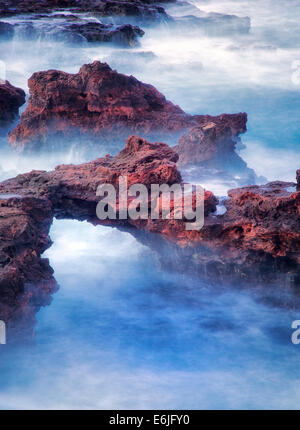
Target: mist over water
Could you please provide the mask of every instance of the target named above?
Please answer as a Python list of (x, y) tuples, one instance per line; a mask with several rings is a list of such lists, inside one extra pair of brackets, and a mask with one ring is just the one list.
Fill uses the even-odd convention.
[[(298, 407), (297, 398), (299, 389), (298, 350), (291, 342), (291, 323), (298, 313), (274, 305), (275, 292), (243, 291), (208, 286), (196, 279), (169, 274), (160, 270), (152, 253), (129, 234), (105, 227), (96, 227), (75, 221), (55, 221), (50, 234), (55, 243), (46, 253), (55, 271), (56, 278), (61, 287), (52, 304), (39, 312), (34, 346), (24, 348), (9, 346), (1, 350), (0, 365), (1, 377), (0, 408), (273, 408)], [(279, 303), (282, 292), (277, 291)]]
[[(28, 91), (27, 80), (35, 71), (57, 68), (75, 74), (83, 64), (96, 60), (106, 61), (120, 72), (133, 75), (145, 82), (153, 84), (171, 100), (191, 114), (211, 114), (247, 112), (249, 116), (247, 134), (242, 138), (248, 149), (241, 154), (253, 169), (261, 159), (261, 151), (267, 156), (268, 162), (260, 174), (269, 179), (295, 179), (296, 161), (284, 163), (284, 167), (279, 172), (275, 162), (279, 159), (297, 160), (299, 156), (299, 137), (298, 120), (300, 112), (300, 56), (298, 24), (300, 9), (298, 0), (289, 2), (289, 7), (279, 0), (233, 1), (194, 1), (190, 8), (171, 5), (168, 10), (174, 16), (195, 15), (200, 17), (208, 13), (230, 14), (250, 18), (251, 25), (249, 33), (240, 32), (238, 28), (229, 32), (226, 28), (226, 19), (215, 25), (211, 24), (208, 30), (186, 25), (175, 29), (164, 25), (147, 28), (145, 36), (140, 39), (140, 46), (133, 49), (122, 49), (109, 45), (84, 44), (79, 46), (53, 40), (24, 40), (17, 36), (10, 42), (0, 43), (1, 60), (5, 62), (7, 79)], [(74, 163), (94, 158), (96, 153), (88, 154), (84, 151), (75, 151), (67, 154), (67, 161), (74, 156)], [(10, 18), (6, 22), (24, 21), (24, 18)], [(54, 165), (51, 159), (49, 165), (42, 163), (47, 169)], [(0, 161), (2, 170), (8, 170)], [(219, 33), (214, 37), (216, 27)], [(58, 164), (63, 158), (58, 156)], [(260, 151), (255, 150), (258, 144)]]
[[(0, 346), (0, 408), (188, 408), (299, 408), (300, 374), (298, 367), (299, 347), (291, 343), (291, 322), (300, 317), (300, 312), (279, 306), (285, 293), (279, 285), (262, 292), (253, 287), (250, 291), (210, 286), (196, 279), (163, 272), (149, 249), (140, 244), (128, 233), (75, 221), (55, 221), (50, 234), (54, 244), (45, 254), (54, 270), (60, 289), (54, 296), (52, 304), (38, 312), (35, 339), (31, 346)], [(138, 47), (130, 50), (107, 46), (84, 45), (76, 46), (52, 40), (22, 40), (16, 36), (11, 42), (0, 42), (0, 59), (6, 63), (6, 78), (14, 85), (22, 87), (28, 93), (27, 80), (35, 71), (55, 69), (76, 73), (83, 64), (96, 60), (106, 61), (120, 72), (133, 75), (145, 82), (153, 84), (171, 100), (191, 114), (212, 114), (244, 112), (249, 113), (248, 132), (242, 139), (246, 147), (239, 153), (255, 171), (269, 180), (294, 180), (299, 158), (300, 78), (297, 63), (300, 59), (299, 30), (300, 6), (298, 0), (289, 0), (289, 7), (280, 0), (194, 1), (192, 8), (170, 6), (170, 14), (179, 16), (192, 14), (201, 17), (210, 12), (250, 17), (251, 27), (249, 34), (238, 31), (229, 32), (220, 25), (214, 29), (174, 29), (163, 26), (148, 28)], [(115, 147), (92, 150), (68, 144), (57, 153), (32, 155), (17, 154), (11, 151), (5, 138), (0, 139), (0, 181), (32, 169), (49, 170), (62, 163), (80, 163), (115, 151)], [(217, 181), (204, 185), (224, 196), (231, 185), (220, 185)]]

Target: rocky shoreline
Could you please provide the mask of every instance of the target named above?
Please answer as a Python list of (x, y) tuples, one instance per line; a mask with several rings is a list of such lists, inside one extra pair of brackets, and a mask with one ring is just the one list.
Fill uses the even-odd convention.
[(52, 172), (34, 171), (0, 183), (0, 230), (1, 234), (0, 263), (0, 285), (1, 295), (0, 318), (8, 322), (28, 317), (29, 308), (31, 317), (40, 306), (45, 304), (57, 287), (48, 261), (40, 256), (51, 244), (49, 232), (53, 218), (85, 220), (95, 225), (106, 225), (126, 230), (153, 250), (164, 268), (199, 277), (213, 283), (248, 285), (272, 284), (278, 280), (284, 285), (297, 287), (300, 283), (300, 192), (296, 190), (297, 183), (272, 182), (263, 186), (250, 186), (229, 191), (228, 198), (225, 202), (226, 212), (222, 215), (217, 215), (218, 199), (209, 191), (205, 191), (205, 225), (200, 231), (186, 231), (185, 220), (165, 219), (129, 220), (99, 220), (96, 215), (96, 207), (99, 200), (95, 193), (99, 184), (108, 183), (117, 187), (119, 175), (127, 176), (129, 184), (141, 183), (149, 187), (151, 183), (165, 184), (183, 183), (177, 167), (178, 154), (166, 144), (149, 142), (136, 136), (127, 139), (126, 147), (115, 157), (108, 156), (80, 165), (60, 165)]
[[(51, 246), (50, 229), (54, 218), (87, 221), (95, 225), (104, 225), (127, 231), (152, 250), (165, 270), (193, 276), (212, 284), (247, 286), (271, 286), (278, 284), (291, 287), (297, 292), (300, 282), (300, 169), (296, 175), (296, 182), (275, 181), (264, 185), (249, 185), (230, 190), (227, 197), (221, 201), (208, 189), (204, 193), (205, 224), (200, 231), (186, 231), (185, 220), (161, 219), (125, 220), (121, 219), (101, 221), (96, 217), (96, 207), (99, 199), (95, 193), (99, 184), (104, 183), (117, 187), (119, 176), (126, 176), (130, 185), (139, 183), (149, 188), (151, 184), (184, 184), (189, 168), (199, 173), (222, 171), (229, 175), (246, 175), (248, 184), (255, 184), (256, 173), (248, 167), (236, 150), (241, 141), (240, 135), (247, 131), (247, 114), (191, 115), (170, 101), (152, 85), (113, 70), (108, 64), (95, 60), (92, 64), (84, 64), (77, 73), (72, 74), (59, 70), (38, 71), (31, 76), (28, 83), (30, 96), (25, 110), (19, 119), (19, 110), (25, 103), (25, 92), (6, 81), (0, 83), (0, 121), (1, 135), (7, 136), (12, 149), (21, 153), (49, 153), (74, 143), (102, 148), (108, 141), (114, 153), (80, 165), (61, 165), (52, 171), (31, 171), (0, 183), (0, 319), (8, 323), (9, 330), (30, 332), (34, 325), (35, 315), (39, 308), (50, 303), (52, 295), (58, 287), (48, 260), (41, 256)], [(222, 23), (220, 32), (233, 27), (239, 32), (248, 33), (251, 22), (245, 18), (216, 14), (178, 18), (168, 15), (168, 7), (176, 1), (134, 0), (130, 1), (72, 0), (44, 0), (40, 2), (7, 0), (0, 7), (0, 41), (11, 40), (18, 34), (21, 38), (53, 38), (68, 43), (113, 43), (123, 47), (133, 47), (144, 34), (143, 26), (165, 23), (179, 29), (185, 22), (210, 32), (212, 23)], [(17, 17), (18, 22), (9, 21)]]
[(71, 9), (75, 12), (96, 12), (104, 16), (118, 15), (133, 16), (131, 15), (141, 16), (145, 15), (157, 18), (156, 13), (166, 14), (161, 4), (176, 2), (176, 0), (108, 0), (43, 0), (38, 3), (33, 0), (24, 0), (20, 2), (17, 0), (6, 0), (1, 4), (0, 16), (11, 16), (20, 14), (37, 13), (49, 13), (54, 11)]
[[(248, 34), (251, 26), (250, 18), (214, 13), (208, 14), (201, 12), (191, 4), (176, 0), (89, 0), (45, 0), (37, 2), (30, 0), (5, 0), (0, 6), (0, 42), (10, 40), (17, 36), (22, 40), (36, 40), (45, 41), (54, 40), (69, 44), (79, 45), (86, 43), (111, 43), (117, 46), (130, 48), (138, 45), (140, 39), (150, 27), (161, 25), (182, 33), (186, 30), (214, 35), (225, 35), (233, 31), (240, 34)], [(187, 15), (181, 17), (173, 16), (167, 12), (166, 8), (175, 5), (184, 8), (188, 6)]]

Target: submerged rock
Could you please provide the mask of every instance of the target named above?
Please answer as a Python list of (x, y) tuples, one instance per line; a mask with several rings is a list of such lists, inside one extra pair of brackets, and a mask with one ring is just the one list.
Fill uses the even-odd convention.
[(94, 10), (101, 17), (118, 17), (118, 19), (122, 18), (127, 22), (136, 22), (140, 24), (157, 23), (167, 22), (172, 20), (170, 16), (166, 13), (164, 8), (156, 3), (163, 3), (159, 1), (153, 1), (149, 2), (144, 0), (131, 0), (127, 1), (121, 0), (115, 1), (111, 0), (113, 1), (102, 2), (95, 6)]
[[(128, 230), (140, 240), (151, 247), (158, 255), (162, 264), (170, 269), (199, 276), (208, 279), (212, 282), (245, 283), (271, 283), (279, 279), (292, 280), (297, 286), (300, 282), (299, 268), (300, 258), (300, 192), (296, 192), (296, 183), (273, 182), (263, 186), (252, 186), (231, 190), (224, 202), (225, 209), (220, 216), (217, 210), (218, 201), (211, 192), (205, 191), (205, 221), (203, 229), (190, 231), (186, 229), (186, 219), (173, 219), (172, 215), (167, 219), (151, 219), (150, 214), (147, 219), (107, 219), (101, 222), (96, 215), (96, 208), (100, 198), (95, 195), (99, 184), (112, 184), (118, 190), (119, 176), (127, 176), (128, 186), (138, 183), (146, 185), (149, 190), (152, 184), (182, 184), (181, 176), (176, 164), (178, 156), (173, 149), (162, 143), (150, 143), (140, 137), (132, 136), (127, 141), (126, 148), (114, 157), (108, 156), (78, 166), (70, 165), (60, 165), (53, 172), (35, 171), (21, 175), (0, 184), (0, 194), (13, 194), (21, 196), (21, 199), (4, 200), (4, 205), (19, 205), (23, 202), (43, 202), (48, 209), (46, 219), (49, 220), (49, 212), (53, 216), (88, 221), (97, 224), (109, 225)], [(16, 256), (9, 260), (3, 256), (4, 266), (14, 264)], [(118, 199), (116, 208), (121, 207)], [(154, 203), (149, 199), (148, 204)]]
[(0, 20), (0, 41), (13, 39), (14, 34), (14, 27), (12, 24), (5, 22), (1, 22)]
[(166, 10), (171, 15), (173, 19), (170, 23), (171, 28), (176, 29), (177, 33), (186, 34), (196, 34), (200, 35), (203, 34), (212, 37), (229, 36), (233, 34), (248, 34), (251, 28), (251, 21), (249, 17), (245, 16), (239, 16), (231, 14), (227, 14), (212, 12), (206, 12), (194, 4), (187, 1), (181, 1), (179, 2), (174, 2), (169, 4)]
[(249, 17), (241, 17), (234, 15), (230, 15), (215, 13), (208, 13), (201, 17), (190, 15), (176, 18), (172, 21), (171, 25), (181, 32), (184, 33), (196, 32), (203, 33), (209, 36), (217, 37), (229, 35), (237, 33), (240, 34), (249, 34), (251, 27), (251, 22)]

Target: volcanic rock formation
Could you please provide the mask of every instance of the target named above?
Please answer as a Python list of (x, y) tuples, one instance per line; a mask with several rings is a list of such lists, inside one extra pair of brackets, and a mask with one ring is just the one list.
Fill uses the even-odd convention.
[[(96, 208), (100, 198), (95, 194), (100, 184), (112, 184), (118, 190), (119, 176), (127, 176), (128, 186), (138, 183), (143, 184), (149, 189), (151, 184), (183, 184), (176, 163), (179, 155), (164, 143), (152, 143), (132, 135), (127, 141), (125, 149), (115, 156), (108, 156), (80, 165), (60, 165), (52, 172), (34, 171), (0, 183), (0, 318), (16, 329), (18, 322), (27, 321), (26, 327), (31, 327), (34, 313), (40, 306), (48, 303), (50, 295), (57, 287), (47, 260), (41, 258), (41, 254), (51, 245), (49, 230), (53, 217), (86, 220), (96, 225), (108, 225), (127, 230), (139, 240), (152, 248), (165, 268), (206, 279), (213, 283), (250, 284), (274, 283), (280, 281), (281, 285), (300, 285), (300, 194), (295, 183), (274, 182), (263, 186), (251, 186), (230, 191), (225, 202), (226, 212), (218, 216), (216, 210), (218, 201), (211, 192), (206, 191), (204, 196), (205, 210), (205, 223), (201, 230), (187, 231), (185, 219), (173, 220), (174, 206), (169, 219), (117, 219), (100, 221), (96, 215)], [(117, 214), (121, 202), (117, 201)]]
[(132, 76), (127, 76), (112, 70), (107, 64), (96, 61), (94, 63), (82, 66), (78, 74), (71, 74), (55, 70), (35, 73), (28, 81), (30, 97), (27, 109), (22, 115), (20, 123), (10, 135), (9, 140), (12, 146), (18, 148), (37, 148), (46, 147), (53, 137), (57, 141), (61, 137), (74, 137), (74, 134), (85, 135), (95, 138), (101, 142), (106, 139), (110, 141), (116, 140), (123, 141), (129, 134), (134, 133), (149, 137), (163, 136), (167, 138), (169, 134), (179, 133), (197, 123), (192, 116), (185, 113), (177, 106), (166, 100), (166, 98), (152, 86), (141, 82)]
[(207, 115), (195, 117), (198, 121), (198, 125), (194, 127), (186, 134), (179, 139), (179, 143), (175, 148), (179, 155), (180, 159), (180, 165), (199, 164), (212, 160), (216, 160), (222, 158), (224, 163), (224, 157), (230, 155), (234, 152), (237, 142), (240, 141), (239, 135), (246, 132), (247, 116), (246, 112), (232, 115), (225, 114), (215, 117)]
[[(46, 19), (55, 22), (59, 18), (65, 17), (66, 22), (71, 19), (75, 21), (80, 19), (83, 12), (86, 18), (91, 17), (101, 19), (101, 25), (113, 23), (117, 25), (127, 24), (148, 26), (159, 25), (167, 25), (177, 33), (202, 34), (207, 34), (211, 36), (218, 36), (236, 33), (249, 33), (251, 25), (249, 18), (217, 13), (206, 13), (187, 2), (178, 2), (174, 0), (59, 0), (42, 0), (38, 2), (31, 0), (2, 0), (0, 7), (0, 17), (8, 18), (17, 15), (26, 15), (26, 20), (27, 28), (25, 33), (30, 34), (40, 33), (41, 37), (45, 37), (46, 28), (50, 29), (49, 25), (44, 27), (44, 31), (39, 32), (33, 21)], [(61, 38), (65, 32), (65, 37), (72, 41), (81, 42), (74, 28), (74, 33), (65, 29), (56, 29), (52, 28), (49, 33), (59, 34)], [(12, 37), (12, 28), (4, 28), (6, 36)], [(68, 17), (63, 12), (67, 10), (73, 14)], [(162, 5), (168, 5), (168, 14)], [(183, 15), (179, 14), (181, 9), (187, 13)], [(93, 25), (94, 21), (88, 21), (88, 24)], [(0, 37), (2, 35), (0, 23)], [(101, 28), (103, 34), (105, 29)], [(97, 39), (99, 42), (99, 31)]]
[[(257, 182), (254, 171), (248, 168), (246, 164), (236, 152), (236, 145), (240, 143), (239, 135), (246, 131), (247, 115), (243, 113), (216, 116), (202, 115), (189, 115), (168, 100), (152, 86), (139, 81), (132, 76), (127, 76), (116, 72), (105, 63), (96, 62), (82, 66), (78, 74), (71, 74), (55, 70), (35, 73), (29, 80), (30, 99), (27, 108), (21, 117), (20, 124), (9, 134), (9, 142), (15, 149), (30, 151), (59, 149), (68, 145), (77, 145), (85, 149), (101, 146), (115, 146), (115, 153), (122, 148), (124, 140), (131, 134), (136, 134), (153, 141), (162, 141), (174, 146), (179, 155), (179, 162), (187, 181), (202, 181), (201, 173), (210, 176), (217, 171), (223, 174), (240, 177), (239, 185)], [(197, 166), (196, 177), (190, 173), (189, 166)]]
[(52, 244), (48, 235), (52, 219), (52, 210), (50, 202), (43, 199), (29, 198), (22, 198), (16, 195), (0, 195), (0, 319), (8, 324), (8, 337), (13, 339), (19, 335), (23, 338), (31, 334), (35, 321), (35, 315), (41, 306), (49, 305), (51, 301), (51, 294), (57, 290), (57, 285), (53, 275), (53, 271), (47, 259), (42, 259), (41, 254)]
[(0, 40), (9, 40), (13, 38), (14, 34), (14, 27), (12, 24), (5, 22), (0, 22)]
[(233, 266), (239, 267), (235, 274), (241, 273), (242, 267), (253, 267), (269, 260), (292, 267), (300, 263), (300, 193), (296, 191), (296, 183), (273, 182), (264, 186), (253, 186), (231, 190), (225, 204), (227, 211), (222, 215), (215, 215), (217, 200), (210, 191), (205, 192), (206, 217), (204, 227), (199, 231), (186, 231), (185, 220), (166, 219), (152, 220), (113, 220), (99, 221), (96, 216), (96, 206), (99, 199), (96, 195), (97, 186), (104, 183), (113, 184), (117, 189), (119, 176), (127, 176), (129, 186), (136, 183), (143, 183), (149, 188), (151, 184), (167, 184), (182, 183), (181, 177), (176, 165), (178, 156), (173, 149), (162, 143), (152, 144), (141, 138), (132, 136), (127, 141), (126, 148), (114, 157), (108, 156), (80, 165), (60, 165), (53, 172), (37, 171), (21, 175), (0, 184), (0, 195), (15, 195), (20, 197), (5, 199), (5, 205), (9, 202), (14, 205), (18, 202), (36, 200), (45, 202), (45, 207), (52, 209), (52, 217), (86, 219), (94, 223), (100, 223), (144, 230), (150, 232), (154, 232), (183, 249), (187, 248), (194, 256), (189, 265), (198, 271), (204, 268), (204, 262), (218, 265), (224, 270), (230, 268), (230, 276), (233, 275)]
[(228, 158), (228, 164), (232, 164), (232, 156), (238, 158), (234, 150), (240, 134), (246, 131), (247, 114), (211, 116), (207, 115), (189, 115), (169, 101), (152, 86), (141, 82), (134, 77), (116, 73), (106, 63), (96, 62), (83, 66), (77, 75), (53, 70), (35, 73), (29, 80), (30, 97), (27, 109), (22, 115), (20, 123), (9, 136), (10, 145), (18, 149), (44, 149), (55, 143), (62, 146), (67, 141), (85, 139), (98, 145), (104, 142), (115, 142), (119, 148), (128, 135), (134, 133), (152, 140), (159, 140), (174, 144), (182, 136), (176, 148), (182, 165), (205, 163), (210, 165), (219, 164), (220, 159)]
[(53, 40), (70, 44), (83, 44), (88, 42), (93, 43), (110, 43), (122, 47), (133, 47), (138, 45), (138, 39), (144, 35), (144, 31), (140, 28), (129, 24), (123, 25), (106, 24), (99, 22), (93, 22), (71, 15), (56, 14), (52, 16), (50, 21), (49, 17), (41, 17), (37, 20), (33, 19), (32, 20), (20, 21), (14, 24), (10, 24), (5, 22), (0, 22), (0, 41), (10, 39), (15, 36), (23, 41), (26, 40), (33, 40), (46, 41)]

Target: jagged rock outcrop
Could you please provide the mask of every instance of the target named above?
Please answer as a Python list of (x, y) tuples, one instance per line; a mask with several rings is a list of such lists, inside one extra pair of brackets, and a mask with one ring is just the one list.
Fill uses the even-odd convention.
[(124, 47), (133, 47), (139, 44), (138, 39), (144, 35), (144, 31), (140, 27), (129, 24), (119, 25), (115, 25), (111, 23), (106, 24), (99, 22), (91, 22), (86, 19), (82, 19), (73, 15), (67, 15), (59, 14), (51, 17), (51, 23), (48, 17), (41, 17), (37, 20), (35, 19), (18, 22), (12, 25), (4, 22), (0, 22), (0, 41), (10, 39), (15, 37), (21, 40), (32, 40), (47, 41), (52, 40), (69, 44), (73, 44), (77, 45), (89, 43), (111, 43), (117, 46)]
[(204, 34), (209, 36), (216, 37), (231, 35), (235, 33), (240, 34), (247, 34), (250, 32), (251, 22), (249, 17), (242, 17), (234, 15), (230, 15), (217, 13), (202, 13), (203, 16), (199, 16), (189, 15), (176, 18), (171, 22), (171, 26), (179, 32), (187, 34), (196, 33)]
[(21, 88), (17, 88), (12, 85), (7, 81), (0, 81), (0, 134), (2, 129), (6, 130), (6, 128), (18, 118), (19, 113), (19, 109), (25, 102), (25, 93)]
[(48, 235), (52, 219), (52, 210), (50, 202), (43, 199), (22, 198), (16, 195), (0, 194), (0, 319), (8, 324), (8, 339), (31, 334), (35, 321), (35, 315), (39, 308), (50, 303), (51, 299), (51, 294), (57, 290), (57, 285), (53, 275), (53, 271), (47, 259), (41, 258), (41, 254), (52, 244)]
[[(118, 192), (119, 176), (127, 176), (128, 186), (141, 182), (149, 189), (152, 184), (183, 184), (176, 163), (179, 155), (164, 143), (150, 143), (136, 136), (130, 136), (124, 149), (116, 156), (108, 156), (80, 165), (61, 165), (51, 172), (33, 171), (2, 182), (0, 188), (0, 319), (16, 324), (16, 319), (28, 318), (28, 327), (32, 321), (34, 311), (47, 302), (51, 294), (57, 287), (47, 260), (41, 259), (41, 253), (50, 246), (49, 229), (53, 217), (86, 220), (96, 225), (108, 225), (127, 230), (139, 240), (153, 249), (163, 266), (171, 270), (204, 278), (213, 283), (250, 284), (274, 283), (280, 281), (280, 285), (300, 285), (300, 192), (296, 190), (296, 183), (275, 182), (262, 186), (251, 186), (229, 191), (228, 198), (225, 202), (226, 212), (222, 215), (217, 215), (216, 209), (218, 201), (211, 192), (206, 191), (204, 196), (205, 210), (205, 222), (202, 230), (186, 230), (186, 218), (178, 220), (173, 218), (145, 219), (107, 219), (101, 222), (96, 215), (96, 207), (101, 198), (96, 195), (99, 184), (112, 184)], [(117, 200), (117, 216), (120, 209), (120, 200)], [(149, 197), (148, 205), (153, 203)], [(172, 205), (171, 214), (175, 211)], [(128, 199), (127, 205), (133, 200)]]
[(14, 34), (14, 27), (12, 24), (5, 22), (0, 22), (0, 41), (5, 40), (9, 40), (13, 38)]
[[(209, 253), (205, 252), (198, 260), (198, 264), (207, 260), (206, 270), (210, 270), (213, 275), (222, 279), (241, 278), (249, 279), (253, 276), (257, 276), (257, 284), (261, 281), (275, 282), (278, 278), (286, 276), (298, 285), (300, 284), (300, 273), (299, 269), (300, 257), (300, 193), (296, 191), (296, 184), (277, 181), (261, 186), (250, 186), (228, 191), (229, 198), (224, 203), (227, 210), (224, 215), (207, 219), (206, 225), (200, 232), (202, 249), (208, 247)], [(211, 256), (212, 250), (215, 255), (212, 260)]]
[(247, 113), (240, 113), (238, 114), (225, 114), (218, 116), (212, 116), (206, 115), (197, 117), (199, 125), (193, 128), (186, 134), (179, 139), (178, 145), (174, 148), (179, 155), (181, 166), (192, 164), (199, 164), (213, 160), (223, 158), (234, 153), (237, 142), (240, 141), (239, 135), (247, 131)]
[(129, 134), (137, 134), (152, 140), (160, 140), (173, 144), (177, 142), (178, 137), (182, 136), (177, 147), (181, 165), (202, 163), (211, 160), (211, 166), (221, 158), (234, 154), (236, 144), (239, 140), (238, 135), (246, 131), (247, 114), (230, 115), (224, 114), (214, 117), (207, 115), (189, 115), (169, 101), (151, 85), (140, 82), (136, 78), (117, 73), (106, 64), (96, 61), (82, 67), (77, 75), (54, 70), (35, 73), (29, 80), (30, 99), (26, 110), (22, 115), (20, 123), (12, 132), (9, 137), (10, 144), (17, 149), (45, 149), (54, 143), (59, 146), (69, 142), (81, 140), (88, 139), (96, 145), (113, 141), (120, 147)]
[[(82, 66), (78, 74), (71, 74), (54, 70), (35, 73), (29, 80), (30, 99), (27, 108), (21, 117), (20, 124), (9, 134), (9, 142), (15, 149), (28, 151), (49, 150), (75, 144), (85, 148), (115, 145), (115, 151), (120, 150), (125, 139), (132, 133), (140, 135), (150, 140), (158, 140), (166, 142), (172, 146), (179, 141), (175, 148), (179, 155), (179, 163), (187, 180), (192, 182), (201, 180), (201, 171), (205, 169), (210, 177), (216, 170), (231, 175), (240, 177), (240, 185), (256, 182), (255, 172), (249, 168), (235, 150), (240, 141), (240, 134), (246, 132), (247, 114), (243, 113), (214, 116), (206, 115), (189, 115), (169, 101), (152, 86), (139, 81), (134, 77), (121, 74), (113, 70), (105, 63), (96, 62)], [(185, 170), (191, 166), (197, 166), (196, 178)]]
[[(105, 222), (111, 225), (133, 227), (156, 233), (179, 246), (180, 248), (189, 250), (194, 256), (188, 265), (198, 271), (206, 265), (213, 262), (223, 268), (219, 274), (231, 267), (228, 273), (233, 275), (233, 266), (236, 274), (241, 273), (243, 267), (254, 268), (269, 260), (291, 267), (299, 265), (300, 259), (300, 193), (296, 191), (296, 183), (273, 182), (264, 186), (251, 186), (229, 191), (229, 197), (225, 202), (226, 212), (222, 215), (215, 215), (217, 201), (210, 191), (206, 193), (205, 200), (207, 205), (205, 225), (200, 231), (186, 231), (184, 220), (114, 220)], [(150, 183), (181, 183), (181, 177), (176, 166), (178, 155), (166, 145), (161, 143), (151, 144), (145, 140), (137, 137), (130, 137), (125, 148), (115, 157), (107, 156), (79, 166), (59, 166), (52, 172), (32, 172), (4, 182), (0, 186), (0, 193), (14, 193), (25, 197), (44, 199), (52, 203), (54, 216), (89, 220), (98, 224), (95, 214), (97, 201), (96, 192), (98, 185), (102, 183), (110, 183), (117, 187), (119, 175), (127, 175), (129, 186), (134, 183), (142, 183), (149, 187)]]
[(152, 86), (141, 82), (132, 76), (127, 76), (112, 70), (106, 63), (96, 62), (82, 66), (78, 74), (70, 74), (54, 70), (35, 73), (29, 80), (30, 99), (26, 111), (22, 114), (20, 123), (10, 135), (9, 140), (12, 146), (21, 149), (47, 147), (51, 139), (57, 141), (64, 138), (86, 134), (100, 142), (118, 140), (123, 142), (129, 134), (135, 133), (149, 138), (162, 140), (182, 131), (196, 123), (192, 117), (170, 102)]
[(258, 179), (254, 170), (249, 168), (246, 163), (236, 151), (242, 147), (241, 139), (239, 136), (247, 131), (247, 113), (239, 113), (237, 114), (222, 114), (218, 116), (212, 116), (206, 115), (193, 117), (197, 119), (198, 125), (192, 128), (179, 139), (179, 143), (173, 148), (179, 153), (179, 166), (186, 180), (190, 182), (207, 182), (214, 178), (219, 178), (220, 182), (231, 184), (229, 187), (243, 186), (257, 183)]
[(174, 146), (179, 155), (179, 164), (185, 179), (189, 182), (206, 182), (217, 175), (230, 183), (229, 187), (241, 186), (256, 183), (257, 178), (254, 171), (248, 167), (235, 150), (240, 143), (240, 134), (246, 131), (247, 113), (229, 114), (222, 114), (218, 116), (202, 115), (190, 115), (169, 101), (151, 85), (143, 83), (132, 76), (123, 75), (113, 70), (105, 63), (96, 62), (82, 66), (78, 74), (71, 74), (55, 70), (35, 73), (29, 80), (30, 99), (27, 108), (21, 117), (21, 121), (9, 135), (9, 141), (12, 147), (20, 151), (24, 150), (29, 151), (45, 150), (50, 152), (70, 145), (96, 154), (98, 146), (113, 148), (114, 154), (122, 148), (124, 140), (131, 134), (136, 134), (153, 141), (162, 141)]

